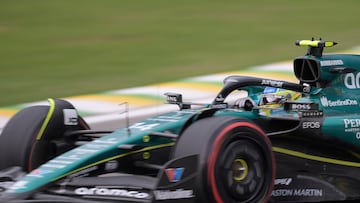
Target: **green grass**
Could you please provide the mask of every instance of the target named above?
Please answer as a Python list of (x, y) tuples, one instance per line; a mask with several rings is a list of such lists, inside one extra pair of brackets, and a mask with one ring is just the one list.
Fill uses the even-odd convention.
[(359, 24), (360, 14), (360, 1), (356, 0), (334, 1), (336, 0), (308, 1), (275, 0), (271, 1), (247, 1), (231, 0), (225, 1), (195, 0), (103, 0), (94, 1), (88, 0), (60, 1), (38, 0), (1, 0), (0, 7), (0, 106), (41, 100), (51, 97), (64, 97), (169, 81), (194, 76), (234, 70), (281, 60), (289, 60), (298, 55), (303, 55), (306, 50), (294, 46), (295, 39), (308, 39), (314, 36), (336, 41), (341, 43), (328, 51), (342, 50), (360, 45), (360, 28)]

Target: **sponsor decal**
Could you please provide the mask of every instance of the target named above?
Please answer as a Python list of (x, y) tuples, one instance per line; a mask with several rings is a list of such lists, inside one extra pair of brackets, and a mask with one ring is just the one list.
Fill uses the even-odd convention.
[(334, 100), (330, 100), (324, 96), (320, 98), (320, 100), (323, 106), (326, 107), (330, 107), (345, 106), (349, 106), (358, 105), (358, 102), (356, 100), (350, 99), (340, 100), (340, 99), (333, 101)]
[(167, 168), (169, 169), (165, 169), (165, 172), (168, 178), (169, 182), (176, 182), (180, 181), (184, 171), (184, 168)]
[(98, 169), (98, 166), (94, 166), (89, 168), (88, 168), (81, 171), (75, 173), (69, 176), (69, 177), (73, 178), (74, 177), (84, 177), (89, 175), (89, 173)]
[(360, 132), (357, 132), (356, 135), (356, 139), (360, 140)]
[(165, 96), (166, 94), (166, 99), (168, 103), (173, 104), (175, 104), (182, 101), (182, 96), (181, 94), (173, 93), (166, 93)]
[(28, 183), (28, 181), (18, 181), (16, 182), (8, 189), (12, 190), (16, 190), (26, 188), (26, 186)]
[(345, 132), (359, 132), (360, 130), (360, 119), (345, 119), (343, 120), (344, 124)]
[(108, 145), (114, 144), (118, 142), (117, 139), (118, 138), (108, 138), (104, 139), (97, 139), (94, 141), (92, 142), (97, 144), (99, 143), (102, 144), (110, 144)]
[(275, 185), (290, 185), (291, 181), (292, 183), (292, 178), (282, 178), (278, 179), (275, 179), (274, 184)]
[(144, 122), (138, 122), (140, 123), (136, 123), (128, 128), (133, 129), (137, 129), (141, 131), (143, 131), (150, 130), (160, 125), (160, 123), (154, 123), (148, 124)]
[(303, 122), (302, 126), (303, 128), (304, 129), (319, 129), (321, 126), (320, 122), (316, 121), (312, 122)]
[(305, 104), (295, 103), (291, 105), (291, 109), (294, 110), (310, 110), (311, 108), (310, 104)]
[(57, 164), (51, 164), (50, 162), (45, 164), (44, 163), (43, 167), (52, 168), (60, 169), (65, 167), (67, 165)]
[(62, 160), (54, 159), (55, 160), (50, 160), (50, 163), (63, 164), (71, 164), (74, 162)]
[(90, 154), (100, 151), (97, 149), (86, 149), (87, 146), (83, 146), (82, 148), (78, 148), (74, 149), (74, 153), (75, 151), (76, 153), (81, 155), (82, 154)]
[(360, 73), (358, 73), (360, 72), (356, 73), (356, 75), (353, 73), (349, 73), (344, 76), (344, 84), (346, 88), (351, 89), (356, 89), (360, 88)]
[(220, 109), (228, 108), (228, 104), (226, 103), (218, 103), (220, 104), (215, 104), (210, 107)]
[(225, 82), (239, 83), (238, 82), (240, 81), (232, 78), (228, 78), (230, 79), (226, 79)]
[(267, 79), (263, 79), (261, 83), (261, 85), (269, 86), (274, 87), (280, 87), (278, 88), (282, 87), (284, 82), (282, 81), (273, 80)]
[(344, 65), (344, 64), (342, 60), (323, 60), (325, 61), (320, 61), (320, 65), (323, 66), (333, 66)]
[(170, 103), (176, 103), (177, 102), (177, 98), (174, 96), (172, 96), (168, 95), (167, 97), (167, 101)]
[(77, 125), (78, 123), (78, 118), (77, 113), (75, 109), (63, 109), (64, 121), (64, 125)]
[(105, 165), (104, 170), (107, 171), (113, 171), (117, 169), (119, 165), (118, 161), (114, 160), (112, 160), (105, 163)]
[(293, 196), (293, 189), (277, 189), (272, 191), (272, 195), (270, 196), (277, 197), (282, 197), (289, 196)]
[(302, 112), (301, 115), (303, 117), (322, 117), (323, 115), (323, 111), (305, 111), (307, 112)]
[(96, 150), (102, 149), (107, 147), (107, 145), (101, 144), (92, 143), (88, 143), (87, 146), (87, 148), (92, 149), (98, 149)]
[(305, 93), (309, 93), (311, 90), (311, 86), (307, 85), (303, 87), (303, 92)]
[(156, 121), (171, 122), (176, 122), (180, 120), (181, 118), (182, 117), (174, 116), (159, 116), (154, 118), (150, 118), (147, 120)]
[(147, 193), (134, 190), (119, 189), (101, 188), (97, 188), (95, 187), (93, 188), (82, 187), (80, 188), (75, 189), (74, 193), (78, 195), (86, 195), (103, 196), (107, 196), (126, 197), (141, 199), (144, 199), (149, 198), (150, 195)]
[(314, 110), (318, 110), (319, 108), (317, 103), (313, 103), (297, 102), (285, 102), (284, 107), (285, 110), (290, 111), (305, 111)]
[(278, 89), (279, 88), (271, 87), (267, 87), (265, 88), (263, 93), (266, 94), (276, 93)]
[(192, 198), (194, 197), (193, 190), (178, 189), (173, 191), (169, 190), (156, 190), (154, 191), (154, 195), (156, 200), (162, 200), (177, 199), (181, 199)]
[(29, 175), (28, 173), (28, 176), (37, 177), (43, 177), (43, 175), (53, 172), (51, 170), (41, 169), (36, 169), (32, 171), (31, 171)]
[(272, 196), (275, 197), (283, 197), (287, 196), (300, 197), (322, 197), (323, 195), (323, 190), (321, 189), (317, 189), (305, 188), (303, 189), (276, 189), (272, 191)]
[(68, 155), (64, 156), (64, 155), (57, 158), (58, 159), (73, 160), (74, 161), (82, 159), (76, 154), (70, 154), (72, 155)]
[(356, 139), (360, 140), (360, 119), (345, 119), (343, 120), (344, 124), (344, 131), (350, 133), (354, 133), (356, 138)]
[(216, 102), (222, 102), (226, 99), (221, 95), (223, 94), (219, 94), (215, 99)]

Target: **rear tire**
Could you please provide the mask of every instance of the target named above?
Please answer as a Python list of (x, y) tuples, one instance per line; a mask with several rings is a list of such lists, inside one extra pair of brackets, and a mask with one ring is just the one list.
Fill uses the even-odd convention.
[[(51, 126), (51, 128), (46, 130), (44, 135), (41, 136), (41, 139), (37, 139), (38, 134), (44, 122), (49, 110), (49, 106), (33, 106), (21, 110), (10, 119), (4, 128), (0, 136), (0, 170), (3, 169), (14, 166), (20, 166), (24, 171), (28, 172), (63, 152), (59, 150), (54, 140), (61, 141), (65, 127), (55, 123), (56, 126)], [(75, 130), (88, 129), (88, 125), (79, 116), (79, 125), (72, 128)], [(71, 146), (66, 147), (71, 149)]]
[(270, 141), (262, 130), (255, 124), (251, 121), (235, 117), (209, 117), (196, 122), (187, 128), (180, 137), (175, 148), (174, 154), (174, 158), (178, 158), (195, 154), (199, 156), (198, 169), (198, 174), (196, 182), (196, 192), (200, 202), (232, 203), (237, 202), (267, 202), (273, 189), (273, 184), (275, 176), (275, 162)]

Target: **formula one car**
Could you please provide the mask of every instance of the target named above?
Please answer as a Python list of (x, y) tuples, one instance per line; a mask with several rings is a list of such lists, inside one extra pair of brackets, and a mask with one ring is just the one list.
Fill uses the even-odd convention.
[(293, 202), (360, 201), (360, 95), (360, 55), (334, 54), (323, 55), (323, 48), (333, 46), (337, 43), (320, 40), (298, 40), (295, 45), (309, 47), (306, 55), (294, 59), (294, 73), (300, 82), (296, 83), (272, 79), (242, 76), (230, 76), (225, 78), (223, 87), (210, 104), (199, 104), (183, 102), (181, 93), (166, 93), (167, 103), (178, 105), (180, 110), (151, 117), (112, 132), (91, 130), (84, 120), (69, 102), (58, 99), (49, 99), (50, 105), (29, 107), (19, 112), (7, 123), (0, 137), (0, 202), (82, 202), (138, 202), (185, 203), (206, 202), (221, 203), (244, 202)]

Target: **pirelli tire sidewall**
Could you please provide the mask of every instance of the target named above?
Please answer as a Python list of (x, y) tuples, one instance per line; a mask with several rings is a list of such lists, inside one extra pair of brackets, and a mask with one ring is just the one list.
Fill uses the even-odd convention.
[(275, 160), (270, 141), (264, 132), (254, 123), (248, 119), (235, 117), (210, 117), (199, 120), (187, 128), (180, 137), (174, 151), (174, 158), (181, 157), (197, 154), (199, 156), (198, 169), (198, 174), (196, 182), (195, 191), (198, 201), (205, 202), (227, 203), (236, 202), (267, 202), (271, 194), (275, 177)]
[(36, 145), (41, 145), (37, 142), (36, 137), (47, 114), (49, 107), (47, 106), (32, 106), (24, 109), (20, 111), (11, 118), (5, 126), (1, 134), (0, 139), (0, 170), (13, 166), (21, 166), (23, 170), (28, 171), (32, 169), (30, 165), (32, 152)]
[[(78, 124), (73, 126), (68, 127), (64, 125), (63, 109), (73, 109), (73, 106), (65, 101), (55, 99), (53, 104), (49, 106), (31, 106), (23, 109), (16, 113), (7, 123), (1, 133), (0, 138), (0, 170), (14, 166), (21, 166), (23, 170), (28, 172), (36, 168), (50, 159), (67, 150), (73, 148), (73, 146), (63, 147), (66, 144), (55, 144), (58, 143), (66, 143), (64, 136), (65, 131), (89, 129), (89, 127), (81, 116), (78, 117)], [(54, 111), (51, 110), (53, 106)]]

